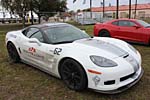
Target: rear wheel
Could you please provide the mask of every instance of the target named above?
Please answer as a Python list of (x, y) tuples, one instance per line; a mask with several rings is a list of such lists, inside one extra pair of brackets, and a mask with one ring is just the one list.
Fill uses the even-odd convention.
[(109, 32), (107, 30), (103, 30), (99, 32), (99, 36), (102, 37), (111, 37)]
[(14, 45), (14, 44), (10, 42), (9, 44), (8, 42), (7, 48), (10, 59), (13, 63), (19, 62), (20, 60), (20, 58), (15, 46)]
[(69, 88), (73, 90), (80, 91), (86, 88), (87, 86), (87, 78), (84, 70), (80, 64), (75, 61), (71, 59), (68, 59), (64, 61), (61, 66), (60, 71), (61, 76), (64, 82), (67, 86)]

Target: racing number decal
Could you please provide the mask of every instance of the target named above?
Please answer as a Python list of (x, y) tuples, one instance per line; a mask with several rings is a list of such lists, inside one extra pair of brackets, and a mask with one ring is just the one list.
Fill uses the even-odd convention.
[(63, 50), (60, 48), (55, 48), (54, 53), (54, 54), (59, 55), (61, 54), (59, 53)]

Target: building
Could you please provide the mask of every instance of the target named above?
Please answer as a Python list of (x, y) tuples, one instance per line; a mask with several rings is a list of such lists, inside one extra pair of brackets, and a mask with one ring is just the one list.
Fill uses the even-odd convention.
[[(150, 3), (146, 4), (137, 4), (136, 18), (140, 18), (138, 19), (145, 18), (150, 18)], [(119, 18), (128, 18), (129, 14), (129, 5), (123, 5), (119, 6)], [(105, 17), (110, 18), (115, 18), (116, 14), (116, 6), (108, 6), (110, 7), (106, 7), (104, 8), (105, 10)], [(102, 16), (103, 10), (103, 7), (94, 7), (91, 9), (93, 16), (93, 18), (96, 18), (97, 14), (98, 15)], [(135, 4), (133, 5), (131, 5), (131, 11), (132, 9), (131, 14), (131, 18), (134, 18), (135, 16)]]

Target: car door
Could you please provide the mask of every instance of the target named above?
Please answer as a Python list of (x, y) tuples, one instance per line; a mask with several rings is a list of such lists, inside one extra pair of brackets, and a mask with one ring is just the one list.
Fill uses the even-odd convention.
[(120, 38), (121, 36), (120, 37), (121, 34), (119, 28), (119, 21), (113, 21), (111, 24), (111, 36), (115, 38)]
[[(41, 67), (39, 68), (43, 68), (49, 72), (53, 73), (53, 71), (55, 67), (57, 62), (56, 63), (57, 59), (55, 57), (55, 53), (56, 45), (54, 45), (50, 44), (45, 41), (44, 40), (44, 34), (40, 31), (38, 32), (35, 34), (34, 34), (30, 37), (31, 41), (29, 42), (30, 44), (30, 48), (28, 50), (36, 54), (33, 54), (31, 59), (33, 59), (36, 64), (37, 65)], [(32, 42), (32, 37), (33, 39), (36, 38), (37, 40), (37, 42), (33, 43)]]
[(47, 39), (46, 40), (46, 35), (41, 30), (37, 28), (30, 28), (26, 30), (25, 35), (27, 37), (22, 38), (21, 45), (20, 45), (22, 53), (22, 56), (25, 61), (30, 63), (31, 64), (35, 65), (46, 71), (50, 72), (51, 74), (55, 74), (54, 70), (57, 62), (55, 61), (57, 61), (57, 57), (59, 54), (60, 48), (57, 47), (57, 45), (50, 44), (46, 41)]
[(40, 30), (40, 29), (33, 27), (31, 27), (25, 30), (26, 32), (24, 33), (25, 37), (23, 37), (20, 41), (21, 57), (22, 55), (23, 60), (29, 63), (29, 64), (33, 64), (34, 65), (39, 66), (44, 69), (48, 69), (46, 65), (45, 64), (45, 63), (47, 59), (46, 56), (47, 58), (48, 47), (47, 49), (48, 44), (45, 43), (45, 38), (44, 40), (43, 34)]
[(118, 38), (130, 41), (141, 41), (141, 35), (140, 37), (141, 31), (141, 29), (134, 26), (139, 26), (137, 24), (132, 21), (126, 20), (120, 20), (118, 24), (118, 31), (119, 35), (118, 33)]

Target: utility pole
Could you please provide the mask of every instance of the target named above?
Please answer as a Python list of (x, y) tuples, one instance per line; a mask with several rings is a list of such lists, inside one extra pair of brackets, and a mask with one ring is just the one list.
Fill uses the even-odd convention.
[(136, 15), (137, 7), (137, 0), (135, 0), (135, 12), (134, 19), (136, 19)]
[(129, 0), (129, 20), (131, 17), (131, 0)]
[(116, 4), (117, 2), (116, 7), (116, 19), (120, 18), (119, 17), (119, 0), (117, 0)]

